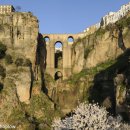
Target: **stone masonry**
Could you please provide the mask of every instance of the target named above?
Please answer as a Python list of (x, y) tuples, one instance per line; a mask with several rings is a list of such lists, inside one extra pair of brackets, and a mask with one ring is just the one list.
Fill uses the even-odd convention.
[[(71, 57), (71, 50), (73, 43), (74, 42), (80, 38), (81, 38), (85, 35), (82, 33), (80, 34), (43, 34), (44, 39), (45, 38), (47, 38), (50, 40), (46, 42), (47, 46), (46, 45), (47, 51), (47, 61), (46, 72), (50, 74), (53, 78), (55, 76), (56, 72), (61, 72), (63, 77), (63, 79), (65, 79), (71, 75), (72, 64)], [(57, 42), (61, 42), (63, 47), (62, 50), (63, 48), (63, 67), (64, 68), (60, 69), (55, 68), (55, 45)], [(75, 41), (71, 42), (70, 41), (69, 43), (68, 38), (72, 38)]]

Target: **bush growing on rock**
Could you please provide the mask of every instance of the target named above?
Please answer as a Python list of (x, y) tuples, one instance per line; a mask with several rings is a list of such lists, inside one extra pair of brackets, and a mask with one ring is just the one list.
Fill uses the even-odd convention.
[(5, 55), (6, 50), (7, 50), (6, 46), (2, 43), (0, 41), (0, 59), (4, 57)]
[(25, 60), (22, 58), (17, 58), (15, 62), (16, 66), (30, 66), (31, 65), (31, 61), (29, 59), (25, 59)]
[(12, 64), (13, 62), (11, 55), (7, 54), (5, 57), (5, 62), (8, 64)]
[(130, 126), (129, 126), (126, 124), (121, 123), (121, 117), (119, 116), (116, 118), (111, 117), (113, 116), (108, 116), (108, 113), (104, 107), (101, 107), (97, 104), (90, 104), (82, 103), (74, 110), (74, 114), (71, 116), (61, 120), (62, 119), (54, 119), (52, 126), (54, 129), (55, 130), (129, 130), (130, 128)]
[(31, 61), (29, 59), (25, 59), (24, 64), (22, 65), (26, 66), (30, 66), (31, 65)]
[(1, 65), (0, 66), (0, 76), (3, 78), (5, 78), (6, 74), (6, 72), (5, 68)]
[(17, 58), (15, 62), (16, 66), (23, 66), (23, 64), (24, 60), (21, 58)]

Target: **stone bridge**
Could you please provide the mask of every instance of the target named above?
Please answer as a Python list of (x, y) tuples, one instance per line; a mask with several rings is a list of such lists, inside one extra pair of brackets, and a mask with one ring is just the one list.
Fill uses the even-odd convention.
[[(81, 33), (82, 34), (78, 33), (80, 34), (43, 34), (43, 38), (47, 39), (46, 41), (47, 57), (47, 61), (46, 72), (50, 74), (52, 77), (56, 78), (56, 74), (59, 73), (60, 73), (61, 77), (64, 79), (65, 79), (70, 76), (71, 76), (71, 70), (72, 66), (71, 59), (71, 52), (72, 46), (76, 40), (83, 37), (85, 35)], [(62, 44), (62, 64), (63, 64), (61, 68), (59, 69), (55, 67), (55, 45), (58, 41), (59, 42)], [(69, 41), (69, 39), (72, 39), (72, 41)]]

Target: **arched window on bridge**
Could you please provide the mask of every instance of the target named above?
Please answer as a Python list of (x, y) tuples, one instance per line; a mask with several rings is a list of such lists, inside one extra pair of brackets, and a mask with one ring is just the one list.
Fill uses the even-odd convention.
[(55, 73), (55, 80), (61, 80), (62, 82), (63, 77), (62, 72), (58, 71)]
[(55, 43), (55, 68), (59, 69), (63, 68), (63, 47), (62, 43), (58, 41), (58, 42)]
[(51, 39), (47, 36), (45, 36), (44, 39), (47, 44), (50, 40)]
[(69, 36), (68, 39), (68, 43), (73, 43), (74, 42), (74, 38), (71, 36)]

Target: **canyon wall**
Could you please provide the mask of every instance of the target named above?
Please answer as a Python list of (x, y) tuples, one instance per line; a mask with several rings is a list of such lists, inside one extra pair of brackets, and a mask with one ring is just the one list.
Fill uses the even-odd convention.
[(47, 123), (50, 124), (52, 118), (48, 114), (52, 113), (53, 117), (53, 104), (51, 100), (42, 92), (42, 83), (41, 76), (43, 79), (43, 73), (45, 69), (45, 56), (46, 52), (45, 43), (43, 39), (39, 33), (39, 23), (37, 18), (32, 13), (16, 12), (7, 14), (0, 14), (0, 93), (0, 124), (3, 125), (7, 124), (15, 126), (17, 130), (33, 130), (37, 128), (41, 128), (49, 129)]
[[(119, 55), (123, 53), (123, 50), (119, 47), (118, 42), (118, 34), (119, 32), (117, 28), (115, 28), (112, 32), (108, 30), (104, 29), (100, 29), (94, 33), (83, 38), (78, 41), (73, 45), (72, 54), (73, 73), (77, 73), (81, 71), (82, 69), (91, 68), (97, 66), (97, 65), (109, 60), (116, 59)], [(129, 27), (128, 29), (127, 27), (123, 29), (124, 42), (127, 49), (128, 48), (130, 47), (129, 40), (130, 40), (129, 35)], [(105, 32), (99, 32), (103, 30)]]

